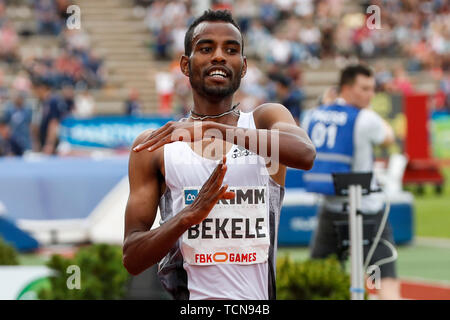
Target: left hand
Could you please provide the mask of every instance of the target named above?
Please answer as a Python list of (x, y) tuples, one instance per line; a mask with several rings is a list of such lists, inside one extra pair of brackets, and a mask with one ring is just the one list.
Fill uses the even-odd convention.
[(205, 137), (205, 131), (209, 128), (211, 128), (211, 122), (209, 121), (198, 122), (188, 121), (181, 122), (177, 121), (169, 121), (163, 126), (155, 130), (140, 144), (133, 149), (136, 153), (146, 149), (149, 151), (154, 151), (165, 144), (180, 141), (193, 142), (201, 140)]

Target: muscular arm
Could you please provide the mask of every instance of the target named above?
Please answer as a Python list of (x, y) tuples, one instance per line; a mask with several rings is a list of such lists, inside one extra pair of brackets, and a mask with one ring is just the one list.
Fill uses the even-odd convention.
[[(130, 152), (129, 171), (130, 193), (125, 212), (125, 230), (123, 250), (123, 263), (128, 272), (135, 276), (159, 261), (167, 254), (181, 235), (190, 227), (203, 221), (220, 198), (230, 199), (234, 197), (234, 192), (226, 192), (228, 185), (222, 186), (223, 179), (226, 172), (226, 158), (222, 160), (202, 187), (193, 203), (182, 210), (160, 227), (150, 230), (154, 222), (160, 198), (160, 182), (158, 178), (158, 173), (160, 169), (159, 160), (164, 149), (160, 148), (157, 152), (147, 153)], [(149, 132), (144, 132), (135, 141), (133, 148), (148, 136)]]
[[(129, 173), (130, 193), (126, 208), (125, 217), (125, 230), (123, 250), (123, 263), (128, 272), (134, 275), (138, 274), (159, 261), (164, 257), (177, 240), (189, 226), (184, 216), (179, 214), (157, 228), (150, 230), (154, 222), (160, 197), (160, 183), (158, 179), (158, 174), (159, 170), (157, 162), (158, 153), (139, 153), (131, 152), (129, 162)], [(144, 134), (137, 138), (134, 145), (137, 145), (146, 135)]]
[[(253, 113), (256, 129), (239, 128), (218, 123), (213, 123), (211, 128), (218, 128), (228, 140), (230, 135), (226, 135), (227, 131), (233, 133), (232, 137), (233, 141), (229, 141), (235, 144), (239, 144), (249, 150), (263, 156), (268, 156), (272, 160), (278, 162), (282, 165), (299, 169), (311, 170), (315, 157), (315, 148), (305, 131), (297, 125), (290, 112), (283, 105), (272, 103), (260, 105)], [(267, 146), (260, 144), (260, 140), (266, 136)], [(251, 139), (245, 137), (256, 137), (258, 143), (250, 143)], [(273, 139), (274, 130), (278, 130), (278, 139)], [(273, 154), (274, 149), (277, 148), (277, 152)], [(280, 159), (274, 159), (275, 156)]]
[(181, 140), (191, 142), (212, 137), (224, 140), (230, 143), (239, 145), (265, 158), (285, 166), (308, 170), (312, 168), (315, 157), (315, 148), (305, 131), (298, 126), (290, 113), (284, 106), (274, 103), (269, 103), (259, 106), (253, 113), (256, 129), (242, 128), (211, 121), (196, 122), (188, 121), (182, 122), (171, 121), (151, 134), (140, 144), (133, 148), (134, 152), (139, 152), (147, 148), (148, 151), (153, 152), (165, 144)]

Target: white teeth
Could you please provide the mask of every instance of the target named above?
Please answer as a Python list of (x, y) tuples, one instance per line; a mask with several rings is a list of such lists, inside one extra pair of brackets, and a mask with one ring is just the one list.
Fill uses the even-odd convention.
[(215, 70), (209, 73), (211, 74), (208, 75), (213, 76), (219, 76), (226, 77), (226, 73), (223, 72), (219, 70)]

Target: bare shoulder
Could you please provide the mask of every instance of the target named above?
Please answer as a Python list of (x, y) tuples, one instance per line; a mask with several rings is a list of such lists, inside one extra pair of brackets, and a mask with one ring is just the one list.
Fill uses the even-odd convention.
[(279, 103), (265, 103), (258, 106), (254, 109), (254, 115), (255, 113), (258, 114), (263, 113), (269, 111), (275, 111), (285, 109), (287, 110), (285, 106)]
[(277, 122), (284, 122), (288, 123), (295, 124), (295, 122), (289, 110), (283, 105), (279, 103), (264, 103), (255, 108), (253, 112), (254, 121), (257, 128), (266, 129), (270, 129), (273, 124)]
[(164, 170), (163, 166), (164, 162), (163, 156), (164, 157), (163, 147), (159, 148), (155, 151), (149, 152), (145, 149), (139, 152), (132, 151), (133, 148), (142, 143), (143, 143), (154, 130), (155, 129), (147, 129), (140, 133), (135, 139), (131, 148), (130, 156), (129, 168), (131, 172), (132, 167), (130, 166), (135, 165), (137, 170), (143, 170), (148, 173), (156, 173), (159, 171), (164, 174)]
[(137, 136), (134, 141), (132, 147), (133, 148), (138, 145), (145, 141), (145, 139), (155, 130), (153, 129), (146, 129)]

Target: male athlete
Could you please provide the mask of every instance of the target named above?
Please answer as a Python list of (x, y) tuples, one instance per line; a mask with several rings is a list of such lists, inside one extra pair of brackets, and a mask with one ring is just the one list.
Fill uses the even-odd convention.
[[(311, 169), (315, 156), (314, 146), (303, 129), (299, 128), (288, 110), (280, 104), (266, 103), (247, 113), (239, 112), (233, 101), (233, 96), (246, 72), (247, 62), (243, 52), (243, 38), (239, 28), (228, 11), (207, 11), (192, 23), (185, 36), (185, 52), (180, 61), (181, 72), (190, 79), (194, 103), (189, 118), (176, 122), (172, 121), (155, 131), (146, 130), (135, 140), (129, 162), (130, 194), (126, 209), (123, 254), (123, 264), (131, 274), (136, 275), (158, 262), (158, 276), (165, 289), (176, 299), (275, 299), (275, 267), (278, 221), (283, 198), (286, 166), (302, 169)], [(159, 206), (162, 225), (151, 230)]]
[[(331, 172), (371, 172), (373, 168), (373, 145), (379, 145), (386, 146), (394, 142), (394, 136), (392, 128), (377, 114), (369, 108), (370, 102), (374, 94), (375, 82), (372, 71), (364, 65), (352, 65), (345, 68), (341, 73), (339, 85), (339, 96), (335, 101), (327, 105), (322, 105), (305, 116), (302, 126), (309, 134), (317, 150), (317, 157), (312, 169), (304, 175), (306, 187), (308, 191), (320, 193), (326, 195), (318, 217), (318, 226), (311, 247), (311, 258), (323, 258), (331, 254), (336, 254), (340, 253), (339, 244), (338, 225), (348, 221), (348, 214), (343, 213), (344, 202), (348, 201), (346, 197), (335, 196)], [(395, 259), (391, 227), (387, 223), (381, 234), (381, 239), (376, 248), (370, 261), (370, 265), (379, 265), (381, 275), (381, 287), (378, 292), (381, 299), (399, 299), (399, 284), (396, 277)], [(383, 216), (384, 197), (376, 193), (362, 197), (361, 207), (364, 222), (373, 221), (375, 233), (380, 226)], [(369, 246), (364, 246), (364, 256), (368, 256)], [(373, 179), (371, 187), (376, 188), (376, 184)]]

